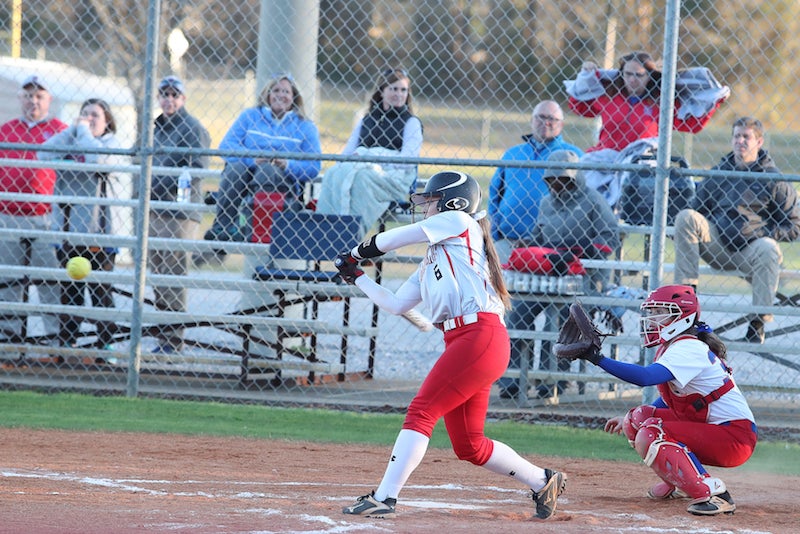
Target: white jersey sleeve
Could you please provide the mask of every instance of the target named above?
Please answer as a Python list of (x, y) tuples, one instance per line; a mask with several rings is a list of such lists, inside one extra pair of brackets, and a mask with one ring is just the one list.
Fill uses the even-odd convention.
[(382, 309), (392, 314), (399, 315), (413, 308), (422, 301), (421, 297), (417, 271), (394, 293), (380, 285), (370, 278), (366, 276), (362, 276), (356, 279), (356, 285), (376, 304)]
[(460, 211), (446, 211), (430, 217), (414, 225), (418, 225), (428, 238), (429, 246), (418, 270), (421, 295), (428, 306), (434, 323), (460, 316), (480, 312), (490, 312), (503, 316), (504, 306), (490, 283), (489, 268), (484, 249), (483, 233), (479, 224), (469, 215)]

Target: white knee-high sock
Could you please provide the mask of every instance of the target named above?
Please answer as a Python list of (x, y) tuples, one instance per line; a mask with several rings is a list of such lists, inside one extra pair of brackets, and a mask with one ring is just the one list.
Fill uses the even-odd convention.
[(522, 482), (535, 491), (542, 489), (546, 482), (544, 469), (534, 465), (523, 458), (516, 452), (507, 445), (501, 442), (493, 440), (494, 446), (493, 452), (490, 458), (483, 466), (493, 472), (498, 474), (510, 476)]
[(421, 433), (403, 428), (398, 435), (393, 448), (391, 457), (382, 480), (374, 495), (376, 500), (382, 501), (388, 497), (397, 498), (402, 488), (411, 474), (421, 462), (426, 452), (429, 442), (429, 438)]

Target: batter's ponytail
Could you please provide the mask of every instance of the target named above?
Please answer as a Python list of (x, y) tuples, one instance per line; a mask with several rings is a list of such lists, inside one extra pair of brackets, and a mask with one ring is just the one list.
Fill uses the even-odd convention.
[(490, 281), (496, 293), (503, 303), (507, 310), (511, 309), (511, 298), (506, 286), (503, 276), (500, 262), (491, 234), (491, 223), (487, 217), (482, 217), (478, 221), (483, 233), (484, 248), (489, 269)]

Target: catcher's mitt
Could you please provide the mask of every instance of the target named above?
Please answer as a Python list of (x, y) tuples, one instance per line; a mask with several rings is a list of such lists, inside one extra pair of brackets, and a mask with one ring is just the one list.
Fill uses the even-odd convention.
[(600, 351), (602, 346), (602, 335), (598, 330), (579, 302), (575, 302), (570, 306), (569, 317), (560, 330), (558, 339), (553, 350), (558, 358), (571, 360), (582, 359), (598, 364), (601, 357)]

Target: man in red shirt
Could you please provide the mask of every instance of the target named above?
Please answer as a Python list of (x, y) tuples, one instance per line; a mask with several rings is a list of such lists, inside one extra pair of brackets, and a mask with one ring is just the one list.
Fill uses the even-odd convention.
[[(27, 265), (38, 267), (58, 268), (54, 243), (36, 238), (4, 236), (4, 230), (31, 230), (42, 231), (51, 229), (51, 202), (21, 201), (0, 199), (0, 257), (5, 265)], [(56, 118), (48, 116), (52, 98), (43, 79), (33, 74), (24, 80), (18, 94), (22, 111), (22, 116), (0, 125), (0, 143), (40, 144), (55, 134), (67, 128), (66, 124)], [(55, 170), (0, 166), (0, 192), (48, 195), (53, 195), (56, 176)], [(25, 288), (20, 279), (0, 279), (0, 301), (21, 301)], [(22, 318), (0, 316), (0, 340), (12, 340), (21, 334)], [(60, 291), (58, 283), (38, 283), (39, 303), (56, 305), (60, 304)], [(36, 160), (36, 150), (8, 150), (0, 150), (0, 158)], [(59, 331), (59, 320), (57, 315), (49, 314), (42, 317), (46, 336), (56, 336)]]

